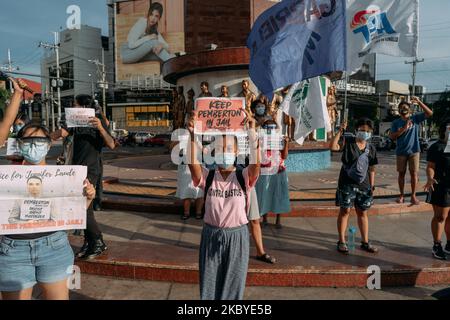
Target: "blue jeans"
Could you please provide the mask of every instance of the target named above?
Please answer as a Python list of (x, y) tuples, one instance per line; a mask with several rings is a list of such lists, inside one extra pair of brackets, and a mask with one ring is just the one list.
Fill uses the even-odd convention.
[(60, 231), (49, 236), (32, 240), (13, 240), (6, 237), (0, 237), (0, 291), (7, 292), (16, 292), (33, 287), (37, 283), (44, 283), (49, 284), (59, 282), (68, 278), (72, 273), (72, 267), (74, 263), (74, 256), (73, 251), (69, 243), (66, 232)]

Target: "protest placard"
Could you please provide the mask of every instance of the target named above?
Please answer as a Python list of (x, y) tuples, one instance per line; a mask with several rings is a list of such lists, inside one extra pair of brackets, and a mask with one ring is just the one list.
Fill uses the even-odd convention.
[(26, 234), (75, 229), (86, 229), (86, 199), (83, 195), (84, 181), (87, 175), (87, 168), (83, 166), (0, 166), (0, 235)]
[(284, 148), (284, 137), (278, 130), (274, 130), (269, 134), (265, 132), (262, 130), (259, 135), (260, 139), (260, 144), (262, 148), (262, 150), (283, 150)]
[[(450, 153), (450, 139), (448, 139), (447, 142), (446, 149), (445, 147), (444, 153)], [(450, 126), (447, 126), (447, 130), (446, 135), (448, 137), (450, 137)]]
[(16, 138), (8, 138), (7, 143), (7, 151), (6, 156), (22, 156), (22, 154), (19, 148), (18, 142)]
[(208, 133), (209, 134), (216, 134), (233, 133), (244, 130), (246, 116), (245, 111), (245, 98), (200, 98), (195, 101), (195, 112), (196, 116), (195, 133), (200, 134)]
[(81, 127), (91, 127), (93, 126), (89, 123), (90, 119), (91, 118), (95, 117), (95, 109), (91, 108), (66, 108), (65, 110), (66, 122), (68, 128)]

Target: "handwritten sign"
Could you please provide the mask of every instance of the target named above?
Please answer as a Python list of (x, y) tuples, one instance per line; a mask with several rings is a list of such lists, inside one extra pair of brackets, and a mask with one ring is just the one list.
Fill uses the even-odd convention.
[(87, 167), (81, 166), (0, 166), (0, 235), (27, 234), (86, 228), (86, 199), (83, 195), (84, 184), (87, 174)]
[(244, 130), (244, 127), (246, 115), (244, 111), (245, 109), (245, 98), (200, 98), (195, 101), (196, 124), (195, 122), (195, 133), (202, 134), (206, 133), (211, 134), (217, 134), (230, 133)]
[(91, 127), (93, 126), (89, 123), (90, 119), (89, 118), (95, 117), (95, 110), (92, 108), (66, 108), (65, 111), (67, 127), (69, 128), (80, 127)]
[(22, 201), (20, 208), (20, 220), (24, 221), (29, 220), (50, 220), (51, 200), (35, 199), (26, 199)]
[(7, 151), (6, 155), (9, 156), (22, 156), (22, 154), (19, 148), (19, 146), (16, 138), (8, 138), (7, 143)]

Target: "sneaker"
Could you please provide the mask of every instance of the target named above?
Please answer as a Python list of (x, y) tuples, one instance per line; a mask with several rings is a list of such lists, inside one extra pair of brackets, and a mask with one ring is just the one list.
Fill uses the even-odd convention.
[(98, 256), (99, 256), (107, 250), (108, 248), (103, 240), (104, 239), (99, 238), (101, 239), (96, 240), (90, 244), (88, 249), (83, 259), (90, 260)]
[(362, 242), (361, 245), (361, 249), (369, 253), (378, 253), (378, 249), (370, 244), (369, 242), (365, 243), (366, 242)]
[(83, 245), (79, 251), (76, 255), (77, 258), (82, 259), (85, 257), (86, 253), (87, 252), (89, 247), (89, 243), (85, 240)]
[(446, 255), (442, 247), (441, 243), (435, 243), (432, 250), (433, 256), (437, 259), (442, 260), (446, 260)]
[(445, 253), (450, 255), (450, 242), (447, 242), (446, 247), (445, 245), (444, 251)]

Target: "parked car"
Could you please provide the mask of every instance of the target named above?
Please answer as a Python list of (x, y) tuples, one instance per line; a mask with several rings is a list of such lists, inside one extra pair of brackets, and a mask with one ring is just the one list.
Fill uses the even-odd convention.
[(170, 141), (170, 136), (168, 135), (160, 134), (153, 137), (147, 139), (144, 143), (145, 146), (165, 146), (168, 141)]
[(394, 148), (394, 144), (392, 140), (389, 137), (376, 135), (372, 137), (371, 142), (377, 149), (378, 150), (390, 150)]
[(137, 132), (134, 138), (135, 142), (135, 144), (140, 145), (144, 145), (147, 139), (149, 139), (155, 137), (155, 135), (151, 133), (147, 132)]
[(129, 132), (127, 130), (121, 129), (117, 129), (112, 131), (112, 136), (117, 139), (119, 140), (129, 135)]

